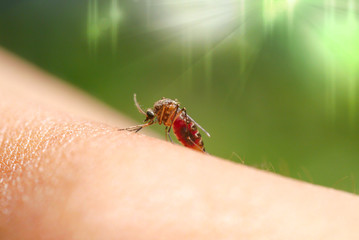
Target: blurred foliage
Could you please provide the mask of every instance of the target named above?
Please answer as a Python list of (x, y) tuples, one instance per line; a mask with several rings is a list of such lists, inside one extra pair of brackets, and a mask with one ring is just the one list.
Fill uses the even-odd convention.
[[(359, 168), (358, 88), (359, 44), (359, 4), (352, 0), (266, 0), (260, 1), (238, 0), (174, 0), (170, 1), (164, 0), (79, 0), (75, 1), (57, 0), (1, 0), (0, 5), (0, 44), (4, 47), (55, 75), (81, 88), (140, 122), (143, 118), (134, 107), (132, 96), (135, 92), (142, 106), (149, 107), (162, 96), (179, 100), (187, 109), (189, 114), (211, 134), (211, 138), (204, 137), (206, 149), (211, 154), (307, 181), (352, 192), (358, 192)], [(156, 130), (163, 134), (163, 128), (157, 125)]]

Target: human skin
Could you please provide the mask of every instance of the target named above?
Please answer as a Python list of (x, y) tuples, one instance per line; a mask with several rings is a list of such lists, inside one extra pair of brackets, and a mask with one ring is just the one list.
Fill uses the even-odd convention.
[(359, 198), (355, 195), (294, 180), (234, 163), (144, 135), (118, 131), (118, 127), (125, 127), (130, 122), (76, 90), (57, 82), (49, 76), (40, 73), (1, 51), (0, 60), (0, 239), (175, 239), (279, 239), (359, 239)]

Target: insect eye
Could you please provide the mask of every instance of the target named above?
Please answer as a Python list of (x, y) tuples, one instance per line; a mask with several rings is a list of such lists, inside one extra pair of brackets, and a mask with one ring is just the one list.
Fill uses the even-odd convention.
[(146, 113), (147, 117), (151, 119), (155, 117), (153, 116), (155, 116), (153, 111), (149, 109), (148, 109)]

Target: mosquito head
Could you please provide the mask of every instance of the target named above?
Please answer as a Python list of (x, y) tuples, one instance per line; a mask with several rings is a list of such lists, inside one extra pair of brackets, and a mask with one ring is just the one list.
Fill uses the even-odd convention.
[(146, 117), (145, 122), (151, 120), (153, 120), (155, 117), (155, 115), (152, 109), (150, 108), (148, 109), (147, 109), (146, 113)]

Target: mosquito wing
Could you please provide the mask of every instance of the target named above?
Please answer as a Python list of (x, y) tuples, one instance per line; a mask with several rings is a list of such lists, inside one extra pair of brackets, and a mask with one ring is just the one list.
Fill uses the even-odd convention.
[(202, 127), (194, 120), (193, 121), (193, 117), (192, 119), (189, 115), (186, 116), (199, 128), (209, 137), (210, 137), (210, 134)]

